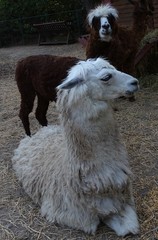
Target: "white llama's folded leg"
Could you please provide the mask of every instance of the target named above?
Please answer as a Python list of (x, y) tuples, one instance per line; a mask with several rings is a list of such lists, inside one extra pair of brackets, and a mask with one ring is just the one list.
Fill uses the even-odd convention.
[(124, 236), (131, 233), (132, 234), (138, 234), (139, 232), (139, 225), (137, 215), (134, 209), (134, 208), (129, 205), (126, 205), (125, 209), (119, 213), (117, 214), (112, 215), (109, 219), (104, 222), (109, 226), (109, 227), (115, 231), (118, 236)]
[(66, 225), (74, 229), (77, 229), (85, 232), (86, 233), (90, 234), (95, 235), (96, 231), (100, 221), (99, 222), (99, 218), (95, 215), (88, 215), (86, 216), (85, 214), (83, 218), (78, 218), (81, 216), (74, 215), (74, 214), (70, 216), (66, 216), (64, 220), (63, 218), (61, 222), (58, 222), (64, 225)]
[(98, 216), (94, 213), (92, 213), (88, 208), (82, 207), (79, 203), (76, 207), (75, 201), (70, 203), (70, 207), (66, 205), (66, 203), (62, 205), (57, 208), (56, 203), (55, 201), (53, 206), (52, 201), (44, 201), (44, 202), (41, 207), (41, 212), (42, 216), (45, 216), (48, 221), (53, 222), (57, 222), (57, 223), (62, 225), (66, 225), (72, 228), (84, 231), (86, 233), (91, 234), (95, 234), (96, 231), (100, 221)]

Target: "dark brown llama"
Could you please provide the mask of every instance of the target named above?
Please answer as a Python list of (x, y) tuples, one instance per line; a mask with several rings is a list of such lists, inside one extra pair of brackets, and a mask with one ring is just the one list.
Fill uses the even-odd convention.
[(118, 70), (125, 72), (132, 75), (135, 75), (134, 62), (135, 56), (138, 50), (139, 43), (145, 34), (147, 30), (147, 20), (149, 15), (152, 14), (153, 9), (152, 0), (145, 1), (141, 0), (142, 1), (137, 1), (131, 0), (130, 3), (134, 5), (133, 18), (133, 24), (132, 29), (123, 28), (118, 25), (117, 20), (118, 14), (116, 9), (109, 4), (103, 5), (103, 4), (90, 11), (87, 17), (87, 19), (90, 31), (90, 37), (86, 49), (86, 57), (89, 58), (102, 56), (107, 58)]
[(29, 115), (33, 108), (35, 97), (37, 96), (38, 99), (36, 111), (36, 118), (42, 126), (47, 126), (47, 122), (46, 115), (50, 100), (51, 101), (56, 101), (56, 87), (60, 84), (62, 80), (66, 78), (68, 70), (80, 60), (74, 57), (62, 57), (47, 55), (37, 55), (35, 56), (30, 56), (23, 59), (18, 62), (16, 67), (15, 78), (19, 91), (21, 95), (21, 104), (20, 109), (19, 116), (22, 121), (25, 131), (27, 135), (31, 136), (30, 126), (29, 121)]

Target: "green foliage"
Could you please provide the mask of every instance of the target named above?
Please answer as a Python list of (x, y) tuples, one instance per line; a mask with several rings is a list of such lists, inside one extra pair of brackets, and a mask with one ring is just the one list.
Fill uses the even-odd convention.
[(75, 1), (71, 0), (67, 1), (67, 0), (30, 0), (0, 0), (0, 20), (7, 20), (15, 18), (24, 17), (28, 17), (38, 15), (46, 14), (50, 14), (54, 12), (62, 11), (64, 10), (69, 11), (75, 8), (81, 8), (81, 4), (79, 0)]
[[(58, 20), (56, 21), (63, 20), (67, 20), (72, 21), (76, 29), (82, 27), (82, 23), (85, 17), (82, 11), (80, 10), (84, 8), (82, 5), (80, 0), (72, 1), (74, 0), (30, 0), (0, 0), (0, 47), (10, 44), (19, 43), (24, 43), (25, 37), (26, 39), (26, 34), (30, 36), (34, 31), (33, 26), (32, 28), (33, 23), (38, 23), (51, 21)], [(37, 35), (36, 38), (37, 40)]]

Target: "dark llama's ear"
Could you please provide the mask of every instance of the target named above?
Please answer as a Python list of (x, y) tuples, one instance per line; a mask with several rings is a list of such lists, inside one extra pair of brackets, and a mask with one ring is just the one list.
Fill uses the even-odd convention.
[(112, 34), (114, 37), (117, 33), (118, 32), (117, 19), (114, 15), (110, 13), (107, 18), (108, 18), (108, 20), (112, 28)]
[(118, 32), (118, 26), (117, 21), (117, 17), (113, 16), (115, 15), (109, 14), (108, 17), (107, 17), (110, 24), (112, 28), (112, 36), (115, 36)]
[(108, 19), (113, 22), (117, 20), (117, 19), (114, 15), (110, 13), (108, 16)]
[(58, 85), (56, 89), (58, 90), (61, 89), (70, 89), (74, 87), (79, 84), (80, 84), (84, 82), (84, 80), (79, 78), (73, 78), (75, 79), (71, 79), (71, 80), (66, 82), (65, 80), (61, 85), (60, 83), (59, 87)]
[(100, 29), (100, 17), (93, 17), (92, 22), (92, 27), (96, 30)]

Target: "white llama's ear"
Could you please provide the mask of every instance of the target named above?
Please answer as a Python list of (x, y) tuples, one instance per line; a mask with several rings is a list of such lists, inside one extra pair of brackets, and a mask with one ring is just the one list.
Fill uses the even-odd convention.
[(74, 87), (79, 84), (81, 84), (84, 80), (79, 78), (75, 78), (73, 79), (72, 79), (68, 81), (64, 81), (63, 83), (58, 86), (57, 85), (57, 90), (62, 89), (70, 89)]

